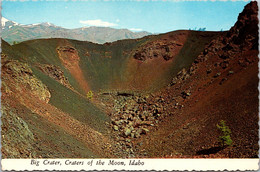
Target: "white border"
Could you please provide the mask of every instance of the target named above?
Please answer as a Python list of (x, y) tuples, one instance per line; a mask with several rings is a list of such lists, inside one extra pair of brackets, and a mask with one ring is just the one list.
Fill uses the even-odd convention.
[[(26, 170), (30, 171), (35, 170), (87, 170), (131, 170), (166, 170), (170, 171), (175, 170), (194, 170), (198, 171), (215, 170), (222, 170), (220, 171), (229, 170), (238, 170), (242, 171), (251, 170), (257, 171), (259, 167), (258, 166), (259, 159), (7, 159), (2, 159), (2, 170), (8, 170), (22, 171)], [(65, 165), (65, 161), (73, 161), (82, 162), (78, 165)], [(110, 161), (119, 162), (123, 162), (125, 165), (108, 165)], [(54, 165), (44, 165), (43, 163), (50, 161), (61, 162)], [(143, 162), (143, 165), (129, 165), (130, 160), (132, 163), (133, 161), (138, 162)], [(104, 165), (95, 165), (99, 161), (104, 162)], [(33, 162), (37, 161), (39, 162), (38, 166)]]

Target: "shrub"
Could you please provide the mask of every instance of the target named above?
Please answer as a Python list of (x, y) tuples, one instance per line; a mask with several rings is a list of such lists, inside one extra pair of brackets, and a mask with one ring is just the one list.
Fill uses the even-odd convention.
[(91, 100), (93, 97), (93, 93), (90, 89), (90, 91), (88, 91), (87, 96), (87, 98)]
[(231, 136), (231, 131), (224, 120), (222, 120), (218, 123), (220, 124), (217, 124), (217, 128), (221, 131), (222, 135), (219, 138), (220, 143), (222, 147), (229, 146), (232, 144), (232, 140), (230, 134)]

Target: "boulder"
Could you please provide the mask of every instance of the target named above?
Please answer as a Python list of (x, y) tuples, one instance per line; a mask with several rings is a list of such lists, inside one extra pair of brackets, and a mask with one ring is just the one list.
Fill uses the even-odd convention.
[(131, 129), (130, 129), (126, 127), (124, 131), (125, 136), (129, 136), (131, 133)]
[(184, 99), (191, 95), (190, 91), (184, 91), (180, 94), (182, 94), (182, 96)]
[(210, 69), (209, 68), (206, 72), (208, 73), (206, 74), (209, 74), (213, 71)]
[(215, 74), (214, 77), (215, 78), (216, 78), (222, 74), (219, 72)]
[(142, 134), (147, 134), (149, 131), (149, 129), (143, 128), (142, 129)]
[(228, 75), (232, 75), (234, 72), (235, 71), (230, 71), (229, 70)]
[(115, 131), (118, 131), (119, 129), (119, 127), (115, 125), (113, 127)]

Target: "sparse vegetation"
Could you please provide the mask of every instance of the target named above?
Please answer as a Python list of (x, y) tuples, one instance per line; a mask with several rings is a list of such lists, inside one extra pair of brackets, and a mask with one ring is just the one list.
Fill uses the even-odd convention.
[(93, 97), (93, 93), (90, 89), (90, 91), (88, 91), (87, 96), (87, 97), (90, 101)]
[(18, 44), (20, 42), (14, 41), (13, 40), (13, 45)]
[(221, 131), (222, 135), (219, 137), (219, 141), (222, 147), (229, 146), (232, 144), (231, 134), (231, 130), (229, 128), (226, 124), (226, 121), (222, 120), (218, 123), (220, 124), (217, 124), (217, 128)]

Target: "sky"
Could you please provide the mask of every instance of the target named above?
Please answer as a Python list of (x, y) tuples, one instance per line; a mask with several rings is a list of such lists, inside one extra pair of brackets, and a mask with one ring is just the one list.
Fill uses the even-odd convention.
[(92, 26), (96, 26), (118, 28), (125, 28), (134, 31), (147, 31), (153, 33), (163, 33), (176, 30), (186, 29), (205, 28), (209, 31), (214, 31), (227, 30), (234, 25), (240, 12), (242, 12), (245, 5), (249, 3), (248, 1), (166, 1), (155, 0), (141, 1), (135, 1), (131, 0), (125, 1), (114, 0), (94, 1), (39, 1), (2, 1), (2, 16), (10, 20), (23, 24), (29, 24), (45, 22), (49, 22), (65, 28), (76, 28)]

